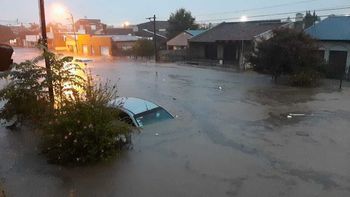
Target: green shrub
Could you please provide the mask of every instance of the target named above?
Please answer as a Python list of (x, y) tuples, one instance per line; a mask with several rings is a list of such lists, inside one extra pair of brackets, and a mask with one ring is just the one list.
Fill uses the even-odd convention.
[(108, 102), (116, 98), (117, 94), (116, 86), (110, 86), (109, 83), (101, 84), (94, 83), (91, 77), (88, 77), (85, 97), (77, 97), (72, 100), (66, 99), (62, 104), (60, 108), (56, 110), (55, 114), (42, 124), (43, 135), (42, 142), (42, 151), (48, 157), (49, 162), (64, 165), (81, 165), (109, 159), (113, 157), (126, 145), (130, 143), (128, 140), (131, 130), (129, 125), (120, 121), (120, 110), (108, 107)]
[(128, 136), (131, 128), (125, 123), (119, 121), (119, 111), (113, 108), (109, 108), (104, 105), (82, 101), (78, 101), (78, 102), (67, 104), (58, 111), (57, 111), (52, 120), (47, 123), (43, 128), (42, 148), (43, 152), (51, 163), (67, 165), (70, 164), (81, 165), (102, 160), (109, 159), (114, 156), (128, 143), (126, 139)]
[(133, 46), (132, 53), (135, 55), (133, 56), (144, 57), (150, 57), (154, 55), (154, 49), (153, 42), (150, 40), (145, 39), (141, 39), (141, 40), (136, 41), (135, 45)]
[(313, 87), (319, 85), (319, 84), (321, 77), (320, 73), (316, 71), (312, 70), (304, 70), (294, 74), (290, 75), (289, 80), (289, 81), (292, 86), (301, 87)]

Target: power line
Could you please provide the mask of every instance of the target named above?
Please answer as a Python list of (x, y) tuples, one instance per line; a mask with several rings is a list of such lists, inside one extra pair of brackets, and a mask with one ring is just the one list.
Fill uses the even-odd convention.
[(225, 14), (238, 13), (252, 11), (268, 9), (282, 7), (293, 5), (300, 4), (308, 3), (318, 1), (320, 0), (304, 0), (302, 1), (294, 2), (281, 4), (277, 4), (275, 5), (262, 7), (247, 9), (243, 9), (232, 11), (223, 12), (219, 12), (204, 14), (198, 14), (195, 16), (209, 16)]
[[(276, 18), (272, 18), (268, 20), (282, 20), (280, 21), (288, 20), (297, 19), (297, 18), (295, 15), (294, 17), (290, 17)], [(328, 15), (324, 14), (326, 15), (318, 15), (319, 18), (327, 18), (328, 17), (333, 15), (331, 14), (326, 14)], [(340, 14), (340, 16), (346, 16), (346, 14)]]
[[(283, 15), (294, 14), (298, 13), (305, 12), (305, 10), (301, 11), (286, 12), (282, 13), (266, 14), (257, 15), (249, 16), (249, 18), (259, 18), (273, 16), (279, 16)], [(229, 18), (225, 18), (215, 19), (201, 20), (196, 22), (214, 22), (219, 21), (234, 20), (238, 20), (241, 18), (239, 17), (231, 17)], [(344, 7), (331, 8), (327, 8), (315, 10), (313, 11), (318, 12), (332, 11), (341, 10), (350, 9), (350, 5), (348, 5)]]

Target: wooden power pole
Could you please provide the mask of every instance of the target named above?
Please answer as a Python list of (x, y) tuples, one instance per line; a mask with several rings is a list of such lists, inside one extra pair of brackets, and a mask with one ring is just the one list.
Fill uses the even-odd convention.
[[(45, 9), (44, 1), (45, 0), (39, 0), (39, 7), (40, 17), (41, 27), (42, 41), (44, 53), (46, 53), (48, 50), (47, 34), (46, 29)], [(45, 54), (45, 61), (47, 78), (48, 84), (49, 96), (51, 104), (54, 105), (54, 94), (52, 80), (52, 78), (51, 67), (49, 59)]]
[(153, 34), (154, 48), (155, 62), (158, 62), (158, 55), (157, 46), (157, 42), (156, 38), (157, 40), (156, 29), (156, 15), (155, 15), (152, 17), (146, 18), (149, 19), (151, 22), (153, 18)]

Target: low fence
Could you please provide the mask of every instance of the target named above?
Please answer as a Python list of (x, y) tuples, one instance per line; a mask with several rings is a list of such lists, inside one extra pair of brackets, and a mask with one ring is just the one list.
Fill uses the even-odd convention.
[(160, 61), (167, 62), (173, 62), (184, 61), (188, 60), (189, 55), (188, 54), (188, 50), (161, 50), (163, 51), (159, 51), (159, 57)]

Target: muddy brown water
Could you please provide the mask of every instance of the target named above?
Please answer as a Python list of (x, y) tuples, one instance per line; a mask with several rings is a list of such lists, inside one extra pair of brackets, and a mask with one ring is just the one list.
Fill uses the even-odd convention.
[[(103, 80), (107, 78), (118, 83), (119, 95), (137, 97), (156, 102), (178, 117), (172, 121), (168, 121), (146, 127), (141, 132), (133, 134), (133, 148), (120, 155), (117, 160), (92, 166), (73, 168), (67, 168), (47, 164), (37, 149), (38, 140), (29, 129), (13, 132), (0, 128), (0, 181), (6, 189), (7, 196), (128, 196), (267, 196), (322, 196), (327, 197), (350, 196), (350, 89), (346, 87), (342, 92), (337, 91), (336, 83), (316, 89), (300, 89), (283, 86), (274, 85), (267, 76), (250, 73), (239, 73), (171, 64), (157, 64), (122, 61), (106, 61), (100, 60), (91, 65), (92, 73)], [(290, 118), (286, 118), (290, 113), (306, 115)]]

